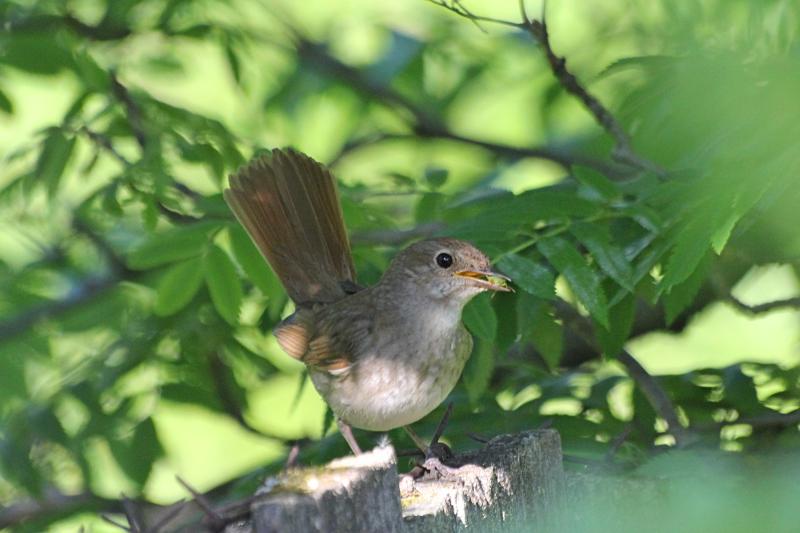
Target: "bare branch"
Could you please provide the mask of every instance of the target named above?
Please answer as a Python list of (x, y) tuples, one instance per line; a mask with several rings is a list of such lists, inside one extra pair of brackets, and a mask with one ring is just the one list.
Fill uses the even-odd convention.
[(684, 444), (688, 435), (678, 417), (677, 412), (668, 395), (660, 385), (628, 351), (624, 350), (616, 357), (625, 367), (628, 373), (640, 389), (657, 414), (667, 423), (669, 433), (673, 435), (677, 444)]
[[(119, 500), (107, 499), (88, 492), (72, 495), (68, 495), (56, 490), (49, 490), (39, 499), (23, 500), (0, 508), (0, 529), (8, 528), (28, 521), (45, 519), (52, 516), (72, 514), (78, 511), (95, 511), (111, 513), (124, 513), (123, 502)], [(162, 510), (162, 506), (141, 500), (136, 500), (137, 505), (143, 506), (149, 510)]]
[[(631, 354), (624, 350), (617, 358), (625, 367), (629, 375), (645, 396), (657, 414), (667, 423), (668, 431), (675, 439), (677, 444), (684, 444), (689, 436), (687, 431), (680, 422), (676, 410), (669, 397), (660, 385)], [(571, 329), (589, 345), (598, 352), (600, 351), (591, 323), (567, 302), (561, 299), (557, 299), (555, 307), (559, 315), (564, 321), (565, 326)]]
[(366, 244), (369, 245), (375, 244), (392, 245), (402, 244), (414, 238), (427, 238), (442, 230), (445, 226), (441, 223), (425, 223), (406, 230), (367, 230), (354, 233), (351, 237), (351, 243), (358, 245)]
[(127, 88), (119, 80), (115, 72), (111, 72), (110, 77), (112, 94), (122, 103), (126, 111), (127, 118), (139, 146), (144, 151), (147, 146), (147, 136), (144, 127), (141, 110), (130, 94)]
[(731, 294), (729, 294), (726, 299), (735, 307), (740, 310), (753, 315), (766, 313), (783, 309), (793, 309), (800, 310), (800, 297), (796, 297), (783, 299), (752, 305), (747, 304), (738, 299)]
[[(397, 108), (409, 114), (412, 120), (411, 128), (418, 137), (447, 139), (480, 147), (503, 157), (538, 158), (552, 161), (566, 168), (576, 164), (591, 167), (612, 176), (625, 177), (630, 173), (608, 162), (580, 154), (569, 153), (553, 147), (525, 148), (506, 145), (463, 136), (449, 130), (439, 117), (418, 105), (393, 89), (371, 78), (361, 71), (343, 63), (334, 57), (321, 45), (295, 34), (298, 56), (330, 75), (341, 80), (352, 88), (388, 106)], [(347, 151), (382, 140), (404, 138), (418, 138), (408, 135), (382, 134), (370, 142), (360, 142)]]
[(759, 415), (740, 417), (733, 420), (729, 420), (705, 424), (699, 424), (692, 426), (697, 429), (704, 431), (717, 431), (726, 426), (739, 425), (749, 425), (756, 429), (784, 428), (800, 424), (800, 408), (789, 413), (771, 412)]
[(629, 136), (613, 114), (595, 97), (591, 94), (567, 68), (565, 58), (559, 56), (554, 52), (549, 37), (548, 28), (543, 14), (542, 21), (529, 17), (525, 9), (524, 0), (520, 0), (520, 11), (523, 22), (519, 23), (476, 15), (468, 10), (457, 0), (430, 0), (431, 2), (472, 21), (485, 21), (525, 29), (542, 47), (551, 70), (562, 87), (570, 94), (576, 97), (589, 111), (598, 123), (615, 141), (613, 156), (614, 160), (632, 168), (652, 172), (660, 177), (665, 177), (666, 171), (654, 163), (637, 154), (632, 147)]

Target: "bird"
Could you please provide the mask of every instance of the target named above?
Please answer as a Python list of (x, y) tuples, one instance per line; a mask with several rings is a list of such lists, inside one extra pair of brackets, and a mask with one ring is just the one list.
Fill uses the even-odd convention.
[(229, 187), (222, 192), (228, 205), (281, 282), (296, 310), (272, 329), (279, 345), (288, 355), (304, 363), (314, 387), (333, 412), (340, 432), (355, 455), (362, 452), (352, 432), (353, 427), (382, 433), (402, 426), (420, 448), (424, 445), (410, 426), (435, 410), (454, 389), (472, 350), (473, 339), (462, 323), (462, 309), (474, 296), (486, 291), (510, 291), (509, 278), (492, 270), (489, 257), (467, 241), (444, 237), (419, 240), (397, 253), (376, 285), (365, 287), (358, 284), (335, 177), (325, 166), (298, 150), (277, 148), (257, 156), (229, 177)]

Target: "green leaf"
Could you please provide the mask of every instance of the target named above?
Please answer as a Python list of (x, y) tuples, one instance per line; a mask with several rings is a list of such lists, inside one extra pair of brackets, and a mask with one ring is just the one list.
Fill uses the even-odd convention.
[(260, 289), (262, 293), (271, 299), (276, 298), (281, 299), (285, 292), (278, 278), (272, 271), (267, 262), (250, 239), (242, 227), (237, 225), (229, 227), (228, 233), (235, 258), (252, 283)]
[(519, 330), (522, 341), (531, 342), (544, 360), (550, 370), (554, 369), (559, 365), (563, 351), (563, 327), (556, 318), (550, 303), (521, 294), (518, 298), (517, 306)]
[(578, 181), (596, 192), (601, 197), (608, 200), (615, 199), (621, 195), (619, 188), (615, 183), (599, 172), (593, 169), (587, 167), (575, 166), (573, 169), (573, 174)]
[(489, 299), (490, 294), (481, 294), (473, 299), (465, 308), (463, 312), (463, 319), (464, 323), (470, 332), (475, 336), (490, 342), (494, 340), (497, 330), (497, 318)]
[(53, 129), (44, 142), (42, 150), (36, 166), (36, 176), (39, 181), (44, 184), (47, 189), (49, 195), (52, 196), (58, 189), (62, 175), (72, 154), (75, 143), (74, 137), (68, 139), (60, 129)]
[(8, 114), (13, 114), (14, 109), (13, 108), (13, 104), (4, 91), (0, 90), (0, 110)]
[(495, 366), (495, 360), (491, 341), (488, 341), (478, 338), (475, 342), (473, 351), (466, 365), (462, 376), (469, 400), (472, 405), (476, 405), (487, 389)]
[(431, 166), (425, 169), (424, 176), (427, 183), (432, 189), (437, 189), (444, 185), (447, 180), (449, 173), (447, 169)]
[(205, 278), (214, 306), (225, 321), (232, 325), (236, 325), (238, 321), (241, 303), (243, 298), (242, 289), (234, 266), (226, 253), (216, 245), (210, 245), (205, 257)]
[(113, 456), (126, 475), (140, 488), (146, 483), (155, 461), (164, 454), (152, 418), (146, 418), (135, 427), (132, 436), (126, 439), (109, 439), (109, 446)]
[(667, 292), (663, 297), (667, 323), (670, 324), (693, 302), (696, 295), (709, 273), (712, 262), (712, 255), (708, 249), (706, 255), (700, 262), (693, 272), (682, 282), (669, 288)]
[(555, 277), (551, 271), (545, 266), (524, 257), (514, 254), (510, 254), (501, 258), (498, 264), (501, 271), (512, 279), (513, 284), (519, 287), (530, 294), (546, 299), (555, 299)]
[(203, 266), (198, 257), (172, 266), (162, 277), (157, 288), (157, 296), (154, 308), (154, 314), (161, 316), (166, 316), (174, 314), (181, 310), (192, 300), (199, 289), (203, 278)]
[(591, 253), (597, 263), (604, 272), (621, 286), (630, 291), (634, 292), (633, 274), (631, 266), (622, 250), (612, 243), (607, 226), (589, 223), (577, 223), (571, 226), (571, 232)]
[(621, 351), (629, 337), (632, 329), (634, 319), (636, 304), (636, 298), (634, 294), (627, 294), (620, 301), (610, 308), (609, 312), (610, 322), (608, 329), (596, 324), (596, 335), (605, 358), (615, 358)]
[(539, 241), (538, 248), (541, 252), (559, 272), (563, 274), (572, 290), (594, 319), (604, 327), (608, 327), (609, 323), (608, 316), (607, 299), (602, 289), (600, 277), (587, 263), (582, 255), (567, 241), (559, 237), (551, 237)]
[(445, 202), (446, 197), (443, 194), (434, 192), (430, 192), (421, 195), (415, 207), (415, 220), (419, 223), (435, 221), (440, 219), (441, 213), (441, 209)]
[(196, 256), (201, 253), (209, 239), (209, 234), (220, 227), (218, 222), (205, 222), (176, 227), (151, 236), (128, 253), (126, 260), (128, 267), (137, 270), (143, 270)]

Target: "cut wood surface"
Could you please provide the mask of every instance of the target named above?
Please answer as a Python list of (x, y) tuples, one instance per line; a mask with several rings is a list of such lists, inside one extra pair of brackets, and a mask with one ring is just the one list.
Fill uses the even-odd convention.
[(295, 468), (265, 482), (252, 502), (250, 520), (227, 526), (227, 533), (280, 533), (395, 532), (424, 533), (450, 531), (533, 531), (546, 529), (560, 504), (564, 481), (559, 434), (553, 430), (538, 430), (496, 437), (476, 451), (458, 455), (447, 463), (454, 468), (439, 476), (427, 475), (415, 481), (406, 475), (398, 475), (394, 450), (390, 446), (380, 447), (356, 457), (345, 457), (320, 467)]

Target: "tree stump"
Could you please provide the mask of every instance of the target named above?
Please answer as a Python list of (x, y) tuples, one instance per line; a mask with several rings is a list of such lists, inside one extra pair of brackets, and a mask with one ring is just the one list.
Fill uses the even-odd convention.
[(496, 437), (476, 451), (457, 456), (453, 459), (454, 470), (437, 479), (432, 477), (414, 480), (407, 476), (398, 476), (394, 451), (390, 446), (380, 447), (359, 456), (338, 459), (324, 466), (293, 469), (267, 481), (251, 503), (250, 521), (230, 526), (230, 532), (285, 533), (387, 532), (416, 533), (461, 531), (467, 528), (490, 532), (518, 528), (521, 532), (546, 528), (557, 512), (564, 486), (559, 435), (555, 430), (540, 430)]

